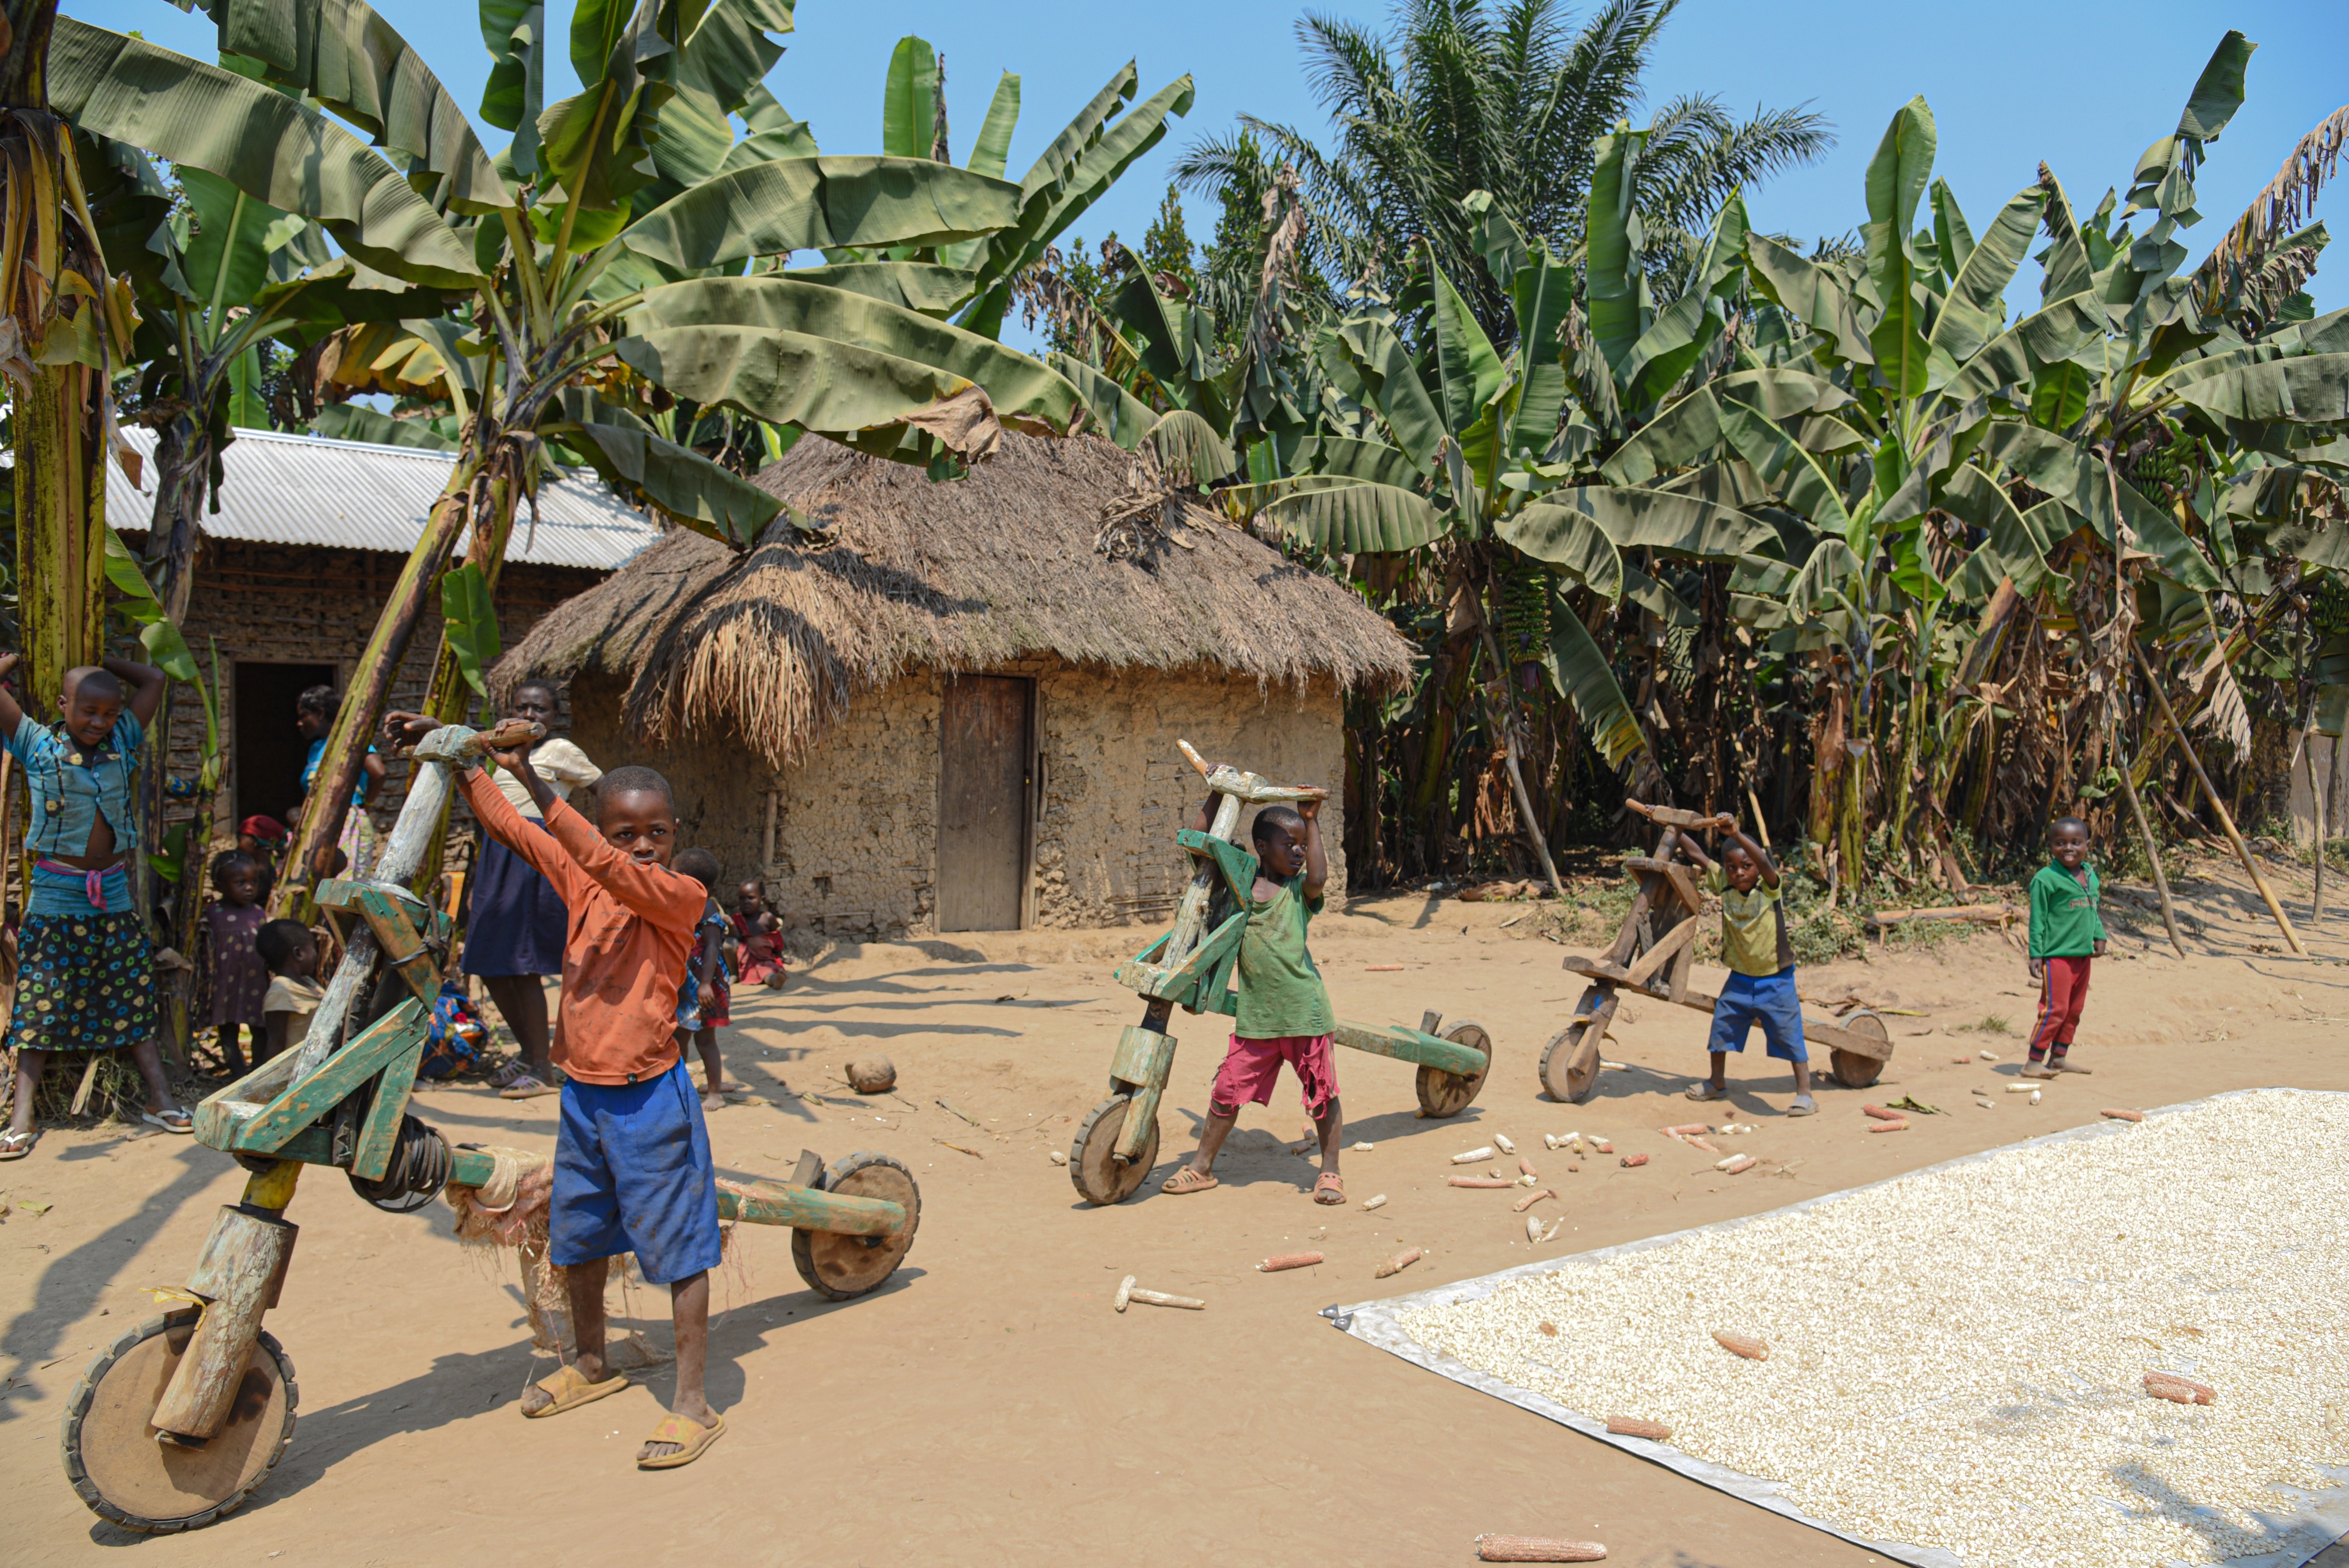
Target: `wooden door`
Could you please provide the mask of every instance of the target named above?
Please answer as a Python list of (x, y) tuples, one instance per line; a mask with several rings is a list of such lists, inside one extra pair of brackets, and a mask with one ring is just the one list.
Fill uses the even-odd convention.
[(1028, 879), (1034, 682), (1017, 677), (962, 676), (946, 683), (941, 715), (940, 806), (936, 886), (936, 927), (941, 932), (1019, 930)]

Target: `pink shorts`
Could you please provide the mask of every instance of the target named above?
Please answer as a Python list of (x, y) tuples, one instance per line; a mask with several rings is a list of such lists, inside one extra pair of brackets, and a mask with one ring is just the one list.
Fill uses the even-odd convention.
[(1237, 1109), (1244, 1103), (1268, 1104), (1283, 1062), (1291, 1065), (1300, 1081), (1303, 1103), (1308, 1114), (1317, 1118), (1338, 1093), (1330, 1036), (1249, 1038), (1234, 1035), (1211, 1091), (1211, 1107)]

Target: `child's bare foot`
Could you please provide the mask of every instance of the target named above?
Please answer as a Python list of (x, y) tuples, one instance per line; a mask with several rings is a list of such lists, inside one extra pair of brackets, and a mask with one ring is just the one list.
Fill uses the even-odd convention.
[(706, 1088), (700, 1096), (701, 1106), (706, 1113), (726, 1107), (728, 1101), (722, 1090), (714, 1088)]
[(2071, 1063), (2067, 1058), (2057, 1057), (2050, 1059), (2048, 1066), (2053, 1073), (2065, 1073), (2084, 1075), (2092, 1075), (2092, 1069)]
[(2056, 1068), (2036, 1062), (2031, 1062), (2020, 1068), (2019, 1076), (2028, 1078), (2042, 1079), (2052, 1078), (2058, 1075)]

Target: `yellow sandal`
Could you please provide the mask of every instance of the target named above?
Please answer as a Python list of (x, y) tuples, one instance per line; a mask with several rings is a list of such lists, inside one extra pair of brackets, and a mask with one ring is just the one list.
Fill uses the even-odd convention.
[(616, 1372), (601, 1382), (591, 1382), (579, 1372), (575, 1365), (566, 1364), (546, 1378), (540, 1379), (533, 1386), (550, 1396), (553, 1402), (542, 1409), (523, 1411), (525, 1418), (543, 1418), (607, 1397), (630, 1387), (630, 1380), (626, 1374)]

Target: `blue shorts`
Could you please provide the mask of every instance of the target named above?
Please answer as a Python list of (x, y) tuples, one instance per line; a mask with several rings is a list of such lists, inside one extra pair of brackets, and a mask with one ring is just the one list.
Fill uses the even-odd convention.
[(550, 1219), (550, 1261), (565, 1268), (634, 1251), (646, 1281), (667, 1285), (719, 1265), (721, 1247), (713, 1160), (698, 1101), (682, 1058), (672, 1068), (648, 1082), (612, 1086), (566, 1080), (562, 1088)]
[(1752, 1026), (1758, 1024), (1764, 1031), (1767, 1055), (1796, 1063), (1808, 1062), (1794, 965), (1770, 976), (1754, 976), (1733, 972), (1716, 1004), (1708, 1047), (1712, 1053), (1742, 1052)]

